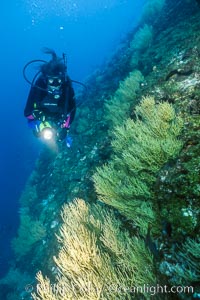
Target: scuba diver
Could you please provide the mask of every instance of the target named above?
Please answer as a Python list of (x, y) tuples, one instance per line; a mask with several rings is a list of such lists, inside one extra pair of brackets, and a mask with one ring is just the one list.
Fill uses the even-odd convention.
[[(74, 90), (72, 86), (72, 81), (66, 73), (66, 69), (65, 56), (62, 58), (57, 57), (55, 51), (47, 48), (43, 52), (52, 56), (51, 60), (48, 62), (41, 60), (35, 60), (28, 63), (24, 68), (24, 77), (31, 85), (31, 87), (24, 111), (24, 116), (27, 118), (29, 127), (32, 129), (35, 136), (40, 137), (46, 140), (50, 140), (53, 138), (57, 141), (61, 141), (66, 140), (67, 145), (69, 148), (71, 142), (68, 134), (71, 123), (73, 122), (76, 110), (76, 106)], [(34, 62), (38, 62), (39, 61), (43, 62), (41, 63), (39, 71), (35, 76), (32, 82), (28, 81), (25, 75), (25, 70), (28, 65)]]

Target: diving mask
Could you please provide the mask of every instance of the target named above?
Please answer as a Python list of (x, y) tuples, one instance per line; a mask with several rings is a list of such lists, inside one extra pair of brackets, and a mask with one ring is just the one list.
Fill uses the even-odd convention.
[(63, 79), (59, 77), (55, 76), (56, 77), (49, 77), (47, 78), (47, 82), (48, 86), (56, 88), (61, 86), (63, 82)]

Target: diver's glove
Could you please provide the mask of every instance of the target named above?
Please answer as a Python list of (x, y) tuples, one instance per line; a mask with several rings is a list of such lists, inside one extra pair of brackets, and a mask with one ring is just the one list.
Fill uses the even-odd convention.
[(68, 116), (62, 121), (61, 122), (61, 128), (64, 128), (69, 129), (70, 127), (70, 115), (66, 115)]
[(37, 120), (29, 120), (28, 118), (28, 127), (34, 131), (35, 131), (39, 132), (39, 128), (40, 128), (41, 121)]
[(34, 116), (32, 114), (27, 116), (26, 117), (29, 122), (30, 121), (34, 120)]
[(66, 145), (69, 149), (71, 147), (73, 140), (71, 136), (67, 135), (67, 136), (65, 139)]
[(39, 120), (43, 122), (45, 121), (45, 116), (43, 112), (39, 110), (33, 110), (32, 115), (35, 120)]

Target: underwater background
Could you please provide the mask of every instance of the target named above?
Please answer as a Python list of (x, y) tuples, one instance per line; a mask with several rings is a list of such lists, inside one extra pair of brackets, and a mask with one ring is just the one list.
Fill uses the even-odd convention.
[[(66, 52), (68, 63), (68, 72), (73, 79), (83, 81), (96, 67), (104, 62), (112, 53), (120, 40), (130, 28), (130, 21), (136, 23), (140, 15), (143, 2), (121, 1), (112, 0), (108, 1), (64, 1), (3, 1), (1, 9), (1, 47), (0, 52), (1, 68), (1, 92), (2, 106), (0, 114), (1, 130), (0, 180), (1, 188), (0, 231), (0, 275), (4, 274), (10, 253), (10, 240), (16, 233), (18, 225), (18, 200), (28, 176), (33, 169), (42, 146), (32, 135), (23, 116), (23, 112), (30, 87), (24, 79), (22, 72), (25, 64), (34, 59), (49, 59), (40, 51), (45, 47), (49, 47), (55, 50), (60, 55)], [(28, 77), (30, 81), (37, 70), (37, 63), (28, 70)]]
[[(200, 221), (200, 163), (199, 152), (200, 107), (199, 102), (200, 92), (200, 41), (199, 37), (200, 3), (194, 0), (178, 0), (114, 1), (54, 1), (50, 2), (32, 1), (3, 4), (2, 28), (7, 31), (2, 35), (1, 62), (2, 106), (1, 113), (1, 170), (1, 263), (0, 299), (57, 299), (200, 299), (200, 293)], [(88, 90), (75, 88), (78, 107), (77, 114), (70, 131), (73, 141), (71, 149), (61, 145), (56, 152), (33, 137), (27, 128), (22, 114), (29, 88), (22, 75), (23, 66), (32, 59), (46, 59), (40, 50), (45, 46), (52, 48), (59, 54), (66, 52), (68, 63), (68, 72), (71, 78), (85, 83)], [(35, 73), (32, 69), (29, 76)]]

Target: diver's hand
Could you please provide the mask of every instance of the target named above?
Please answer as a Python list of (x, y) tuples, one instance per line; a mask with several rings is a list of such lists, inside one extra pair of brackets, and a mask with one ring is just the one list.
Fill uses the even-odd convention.
[(63, 120), (61, 122), (61, 128), (64, 128), (69, 129), (70, 127), (70, 115), (66, 115), (68, 116)]
[(73, 140), (71, 136), (67, 135), (66, 140), (65, 138), (66, 145), (69, 149), (70, 148), (72, 144)]
[(28, 120), (28, 127), (33, 130), (33, 131), (38, 132), (40, 131), (40, 127), (41, 121), (33, 119), (34, 120)]
[(62, 122), (61, 127), (62, 128), (64, 128), (69, 129), (69, 125), (67, 121), (66, 120)]
[(28, 121), (33, 121), (34, 120), (34, 116), (32, 114), (27, 116), (26, 117)]
[(33, 110), (32, 115), (34, 118), (34, 119), (42, 121), (42, 122), (45, 121), (45, 116), (43, 112), (39, 110)]

